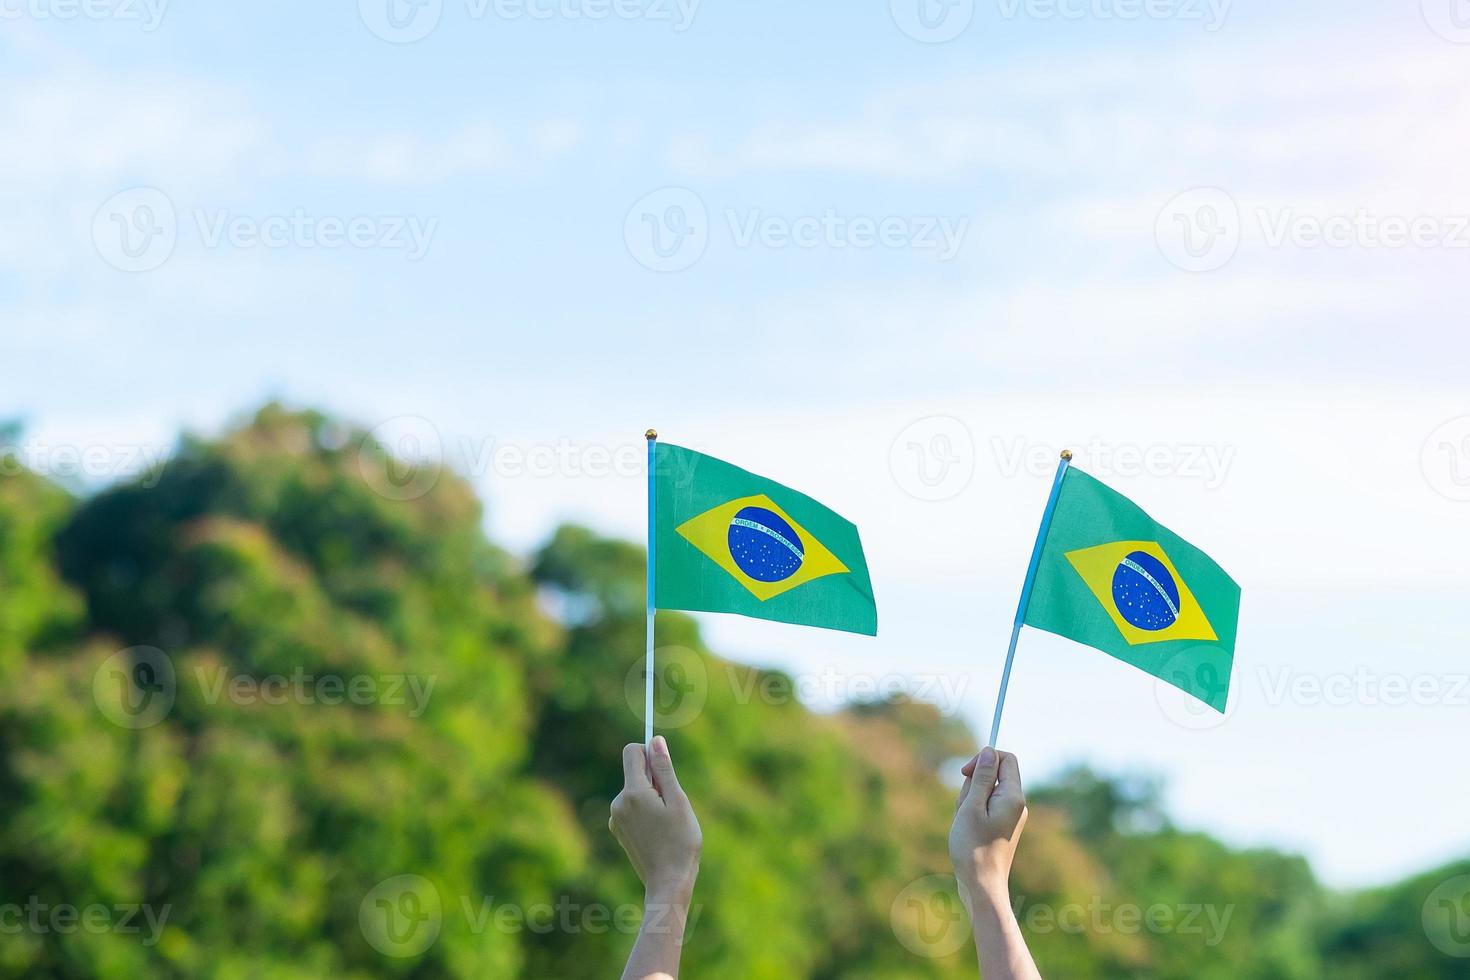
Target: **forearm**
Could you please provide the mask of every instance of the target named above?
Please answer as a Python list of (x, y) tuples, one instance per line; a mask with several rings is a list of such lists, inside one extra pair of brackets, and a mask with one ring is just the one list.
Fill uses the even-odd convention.
[(982, 980), (1042, 980), (1030, 953), (1011, 905), (1006, 884), (979, 885), (973, 888), (970, 912), (974, 936), (980, 963)]
[(623, 975), (623, 980), (676, 980), (692, 898), (693, 880), (685, 884), (649, 890), (646, 894), (643, 920), (637, 940)]

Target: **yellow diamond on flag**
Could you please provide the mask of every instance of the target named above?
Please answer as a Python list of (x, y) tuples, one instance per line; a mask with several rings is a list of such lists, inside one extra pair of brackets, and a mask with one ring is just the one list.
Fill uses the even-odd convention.
[(1204, 612), (1160, 544), (1148, 541), (1118, 541), (1064, 553), (1066, 558), (1111, 618), (1130, 646), (1170, 640), (1193, 640), (1216, 641), (1217, 636)]
[(734, 499), (710, 509), (678, 526), (677, 532), (763, 602), (821, 577), (848, 573), (849, 569), (824, 546), (767, 496), (762, 494)]

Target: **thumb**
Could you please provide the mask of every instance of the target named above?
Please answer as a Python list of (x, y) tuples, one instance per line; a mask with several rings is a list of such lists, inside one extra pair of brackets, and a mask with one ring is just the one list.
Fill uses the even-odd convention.
[(654, 738), (651, 748), (651, 764), (654, 786), (665, 798), (671, 794), (682, 797), (683, 793), (677, 778), (666, 739), (661, 735)]
[(972, 788), (966, 800), (974, 800), (983, 808), (988, 801), (996, 782), (999, 764), (999, 758), (995, 749), (988, 746), (983, 748), (973, 762), (971, 774)]

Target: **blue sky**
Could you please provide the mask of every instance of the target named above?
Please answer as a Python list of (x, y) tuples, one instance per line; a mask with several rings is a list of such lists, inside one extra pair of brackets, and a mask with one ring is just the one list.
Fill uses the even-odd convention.
[[(186, 426), (211, 431), (270, 396), (323, 407), (437, 447), (481, 487), (495, 537), (527, 551), (563, 518), (637, 538), (643, 532), (641, 470), (598, 461), (638, 454), (644, 427), (773, 476), (831, 503), (863, 527), (880, 601), (883, 634), (873, 641), (709, 617), (717, 648), (805, 676), (948, 682), (952, 709), (988, 721), (1018, 585), (1057, 449), (1070, 445), (1080, 462), (1217, 557), (1245, 587), (1234, 713), (1209, 725), (1107, 657), (1038, 634), (1023, 641), (1003, 738), (1040, 775), (1071, 761), (1164, 773), (1180, 819), (1238, 841), (1302, 849), (1333, 884), (1376, 882), (1470, 851), (1462, 777), (1444, 767), (1470, 721), (1464, 597), (1470, 539), (1470, 341), (1462, 315), (1470, 296), (1470, 13), (1445, 0), (1397, 4), (1179, 0), (979, 0), (919, 8), (916, 0), (837, 5), (626, 0), (600, 20), (571, 0), (394, 8), (415, 42), (393, 43), (386, 0), (231, 7), (96, 0), (0, 0), (0, 348), (13, 365), (0, 413), (26, 418), (37, 464), (92, 449), (91, 483), (115, 478)], [(527, 474), (521, 453), (559, 460)]]

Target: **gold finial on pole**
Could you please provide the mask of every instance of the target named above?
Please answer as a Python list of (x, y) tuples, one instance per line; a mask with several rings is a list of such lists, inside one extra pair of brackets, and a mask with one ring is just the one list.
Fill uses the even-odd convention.
[(649, 428), (645, 434), (645, 438), (649, 441), (653, 441), (658, 438), (658, 434), (655, 429)]
[(1061, 450), (1060, 459), (1069, 461), (1073, 459), (1073, 455), (1072, 451), (1068, 449)]

